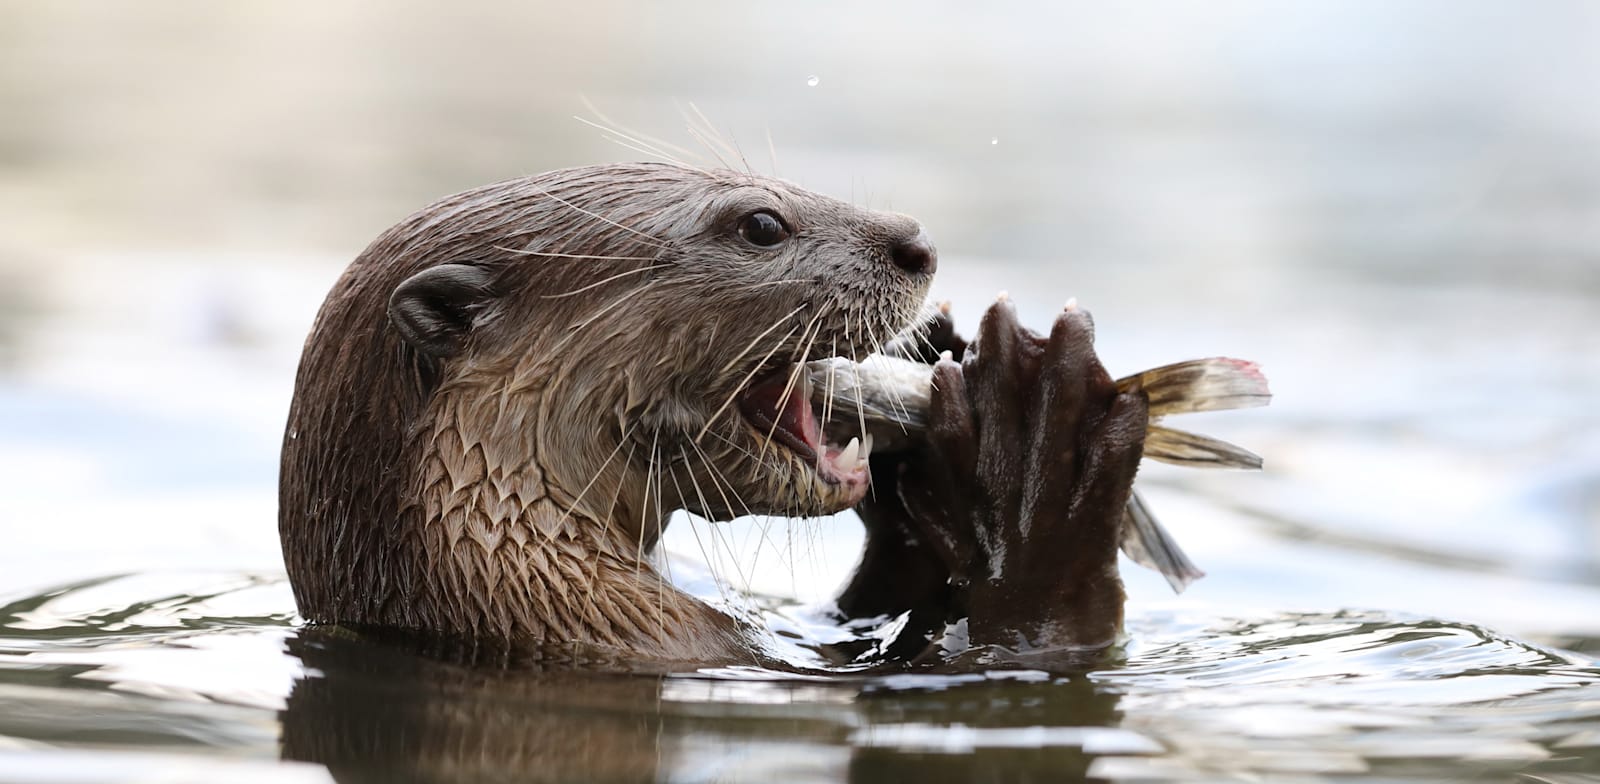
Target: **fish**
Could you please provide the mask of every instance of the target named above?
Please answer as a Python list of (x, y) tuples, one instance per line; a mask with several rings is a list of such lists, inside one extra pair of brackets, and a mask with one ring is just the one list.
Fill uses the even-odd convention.
[[(1171, 415), (1262, 407), (1272, 401), (1267, 378), (1255, 362), (1225, 357), (1212, 357), (1169, 364), (1119, 379), (1116, 383), (1119, 392), (1142, 388), (1149, 401), (1149, 423), (1142, 457), (1179, 466), (1261, 470), (1263, 459), (1249, 450), (1215, 438), (1168, 427), (1161, 421)], [(874, 354), (858, 362), (840, 356), (806, 363), (812, 400), (823, 410), (824, 426), (856, 427), (882, 451), (911, 448), (924, 439), (928, 426), (934, 366), (888, 354)], [(1133, 562), (1161, 573), (1177, 594), (1203, 575), (1135, 490), (1126, 504), (1121, 549)]]

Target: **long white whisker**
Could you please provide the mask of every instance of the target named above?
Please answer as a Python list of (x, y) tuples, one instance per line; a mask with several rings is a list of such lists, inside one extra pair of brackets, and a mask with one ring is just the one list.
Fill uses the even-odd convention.
[(810, 278), (797, 278), (793, 279), (781, 279), (751, 284), (748, 284), (740, 288), (741, 291), (747, 291), (771, 286), (794, 283), (815, 283), (815, 280)]
[[(647, 155), (678, 166), (704, 172), (701, 168), (667, 151), (657, 144), (626, 132), (617, 127), (609, 127), (574, 114), (574, 119), (600, 131), (603, 138), (628, 149)], [(599, 117), (599, 112), (593, 109), (591, 104), (590, 109)]]
[(519, 249), (496, 245), (494, 249), (519, 255), (523, 255), (552, 258), (586, 259), (599, 260), (625, 260), (654, 261), (658, 256), (624, 256), (577, 254)]
[(650, 283), (646, 283), (632, 289), (620, 296), (610, 304), (592, 314), (580, 322), (569, 328), (569, 332), (575, 334), (603, 316), (629, 298), (650, 288)]
[[(709, 457), (699, 445), (691, 441), (687, 444), (694, 449), (710, 473), (708, 477), (721, 498), (724, 506), (732, 514), (738, 517), (738, 513), (729, 499), (728, 494), (732, 493), (732, 501), (737, 503), (739, 507), (743, 509), (745, 515), (753, 515), (751, 509), (726, 477), (711, 461)], [(685, 452), (684, 457), (687, 462), (688, 457)]]
[(639, 268), (616, 274), (576, 289), (558, 294), (542, 295), (542, 299), (553, 299), (569, 297), (624, 278), (629, 276), (651, 271), (655, 267), (649, 266)]
[[(732, 493), (733, 497), (746, 516), (755, 517), (754, 513), (732, 485), (698, 445), (690, 441), (690, 446), (694, 448), (708, 470), (708, 478), (722, 499), (725, 508), (733, 512), (733, 505), (729, 502), (727, 493)], [(776, 552), (779, 548), (771, 541), (769, 531), (770, 522), (764, 515), (762, 522), (758, 527), (760, 536), (750, 569), (753, 574), (759, 562), (761, 542), (771, 543)], [(792, 569), (792, 565), (780, 552), (779, 556), (785, 567)], [(723, 489), (723, 484), (727, 485), (726, 494)]]
[[(867, 431), (865, 421), (864, 406), (857, 405), (857, 409), (859, 429), (859, 434), (864, 438)], [(859, 382), (859, 371), (858, 373), (857, 381)], [(866, 326), (863, 323), (863, 328)]]
[[(898, 410), (901, 415), (905, 416), (906, 410), (903, 399), (900, 395), (899, 390), (892, 386), (888, 386), (884, 388), (890, 401), (891, 407)], [(875, 361), (880, 361), (883, 356), (882, 349), (874, 340), (874, 345), (872, 356), (879, 359)]]
[[(726, 545), (728, 552), (736, 573), (743, 585), (743, 590), (750, 590), (750, 580), (741, 567), (736, 550), (730, 545)], [(702, 491), (691, 472), (690, 479), (703, 510), (707, 505)], [(715, 521), (707, 520), (710, 524), (714, 546), (717, 540), (716, 532), (717, 528)], [(674, 473), (672, 477), (675, 486), (682, 498), (682, 490), (678, 483)]]
[(777, 155), (774, 141), (770, 126), (765, 129), (772, 169), (772, 177), (776, 178), (780, 176)]
[[(785, 387), (780, 396), (778, 406), (779, 411), (785, 410), (797, 381), (804, 372), (804, 366), (801, 362), (795, 361)], [(802, 334), (804, 342), (798, 353), (798, 358), (803, 358), (809, 352), (816, 333), (820, 331), (820, 320), (823, 315), (823, 311), (819, 310), (813, 317)], [(764, 457), (766, 450), (775, 434), (780, 417), (775, 417), (763, 443), (760, 454)], [(813, 327), (818, 329), (813, 333)], [(809, 406), (809, 400), (804, 403)]]
[(610, 303), (602, 307), (590, 315), (583, 321), (569, 327), (567, 332), (553, 348), (545, 353), (550, 356), (559, 356), (568, 343), (574, 339), (587, 327), (592, 323), (634, 296), (653, 287), (647, 282), (625, 292)]
[(743, 350), (718, 370), (719, 375), (731, 369), (741, 361), (760, 341), (794, 315), (804, 309), (807, 305), (801, 304), (777, 319), (774, 323), (751, 340)]
[(729, 138), (736, 152), (737, 156), (741, 162), (747, 175), (754, 177), (753, 169), (750, 164), (736, 138), (729, 132)]
[[(891, 386), (886, 387), (892, 406), (898, 410), (902, 423), (910, 418), (906, 404), (898, 388)], [(869, 338), (874, 346), (874, 353), (881, 358), (883, 354), (883, 345), (874, 337)], [(906, 430), (905, 425), (901, 424), (902, 432)], [(863, 429), (863, 438), (866, 430)]]
[(597, 126), (606, 131), (620, 135), (624, 135), (636, 142), (655, 150), (660, 154), (664, 154), (684, 160), (690, 160), (696, 157), (692, 151), (686, 148), (640, 132), (615, 121), (602, 112), (585, 96), (579, 97), (587, 110), (607, 127)]
[[(831, 418), (834, 404), (836, 363), (830, 361), (828, 365), (828, 371), (823, 404), (823, 416), (818, 428), (825, 429)], [(834, 357), (837, 357), (837, 342), (835, 338), (830, 347), (830, 351)]]
[[(709, 136), (714, 141), (721, 146), (722, 150), (732, 157), (743, 158), (734, 145), (730, 145), (727, 141), (694, 102), (688, 102), (689, 108), (699, 121), (701, 127)], [(725, 164), (726, 168), (733, 168)], [(746, 170), (748, 174), (748, 164)]]
[[(732, 484), (712, 462), (699, 445), (692, 441), (688, 443), (694, 449), (708, 470), (708, 478), (719, 495), (725, 508), (734, 511), (733, 504), (729, 502), (728, 493), (732, 493), (733, 497), (746, 516), (755, 516), (746, 502), (739, 495)], [(762, 542), (772, 544), (774, 550), (779, 551), (777, 544), (770, 539), (770, 519), (764, 515), (762, 521), (757, 525), (760, 536), (750, 569), (753, 574), (759, 561)], [(793, 564), (780, 553), (779, 558), (790, 571), (793, 575)], [(727, 439), (721, 439), (740, 451), (746, 451)], [(727, 492), (723, 490), (723, 484), (727, 484)], [(702, 499), (702, 509), (706, 504)]]
[[(646, 519), (644, 510), (650, 508), (649, 498), (652, 480), (649, 475), (654, 474), (653, 481), (656, 490), (655, 507), (659, 527), (666, 516), (660, 503), (661, 471), (658, 448), (660, 432), (658, 428), (652, 435), (650, 467), (647, 471), (647, 482), (645, 490), (645, 503), (642, 504), (640, 529), (635, 570), (637, 574), (643, 559), (642, 553)], [(661, 636), (665, 637), (665, 618), (664, 605), (667, 588), (662, 577), (658, 571), (657, 614)]]
[(556, 522), (547, 536), (552, 540), (556, 532), (565, 521), (580, 504), (589, 491), (604, 473), (621, 449), (624, 443), (628, 442), (631, 430), (623, 432), (622, 436), (617, 445), (603, 462), (594, 475), (574, 499), (572, 504)]
[(692, 136), (715, 157), (724, 169), (731, 169), (731, 167), (718, 149), (716, 148), (708, 137), (691, 123), (687, 128), (688, 133)]
[(720, 416), (744, 389), (770, 358), (799, 328), (798, 326), (790, 329), (788, 333), (781, 339), (751, 369), (735, 388), (724, 403), (714, 412), (700, 432), (695, 438), (697, 441), (702, 438)]
[[(712, 431), (708, 434), (713, 437), (748, 457), (753, 461), (758, 461), (758, 456), (731, 439), (715, 431)], [(697, 443), (692, 440), (691, 443)]]
[(635, 144), (610, 133), (602, 133), (601, 138), (625, 149), (642, 154), (646, 157), (666, 163), (703, 172), (704, 171), (684, 162), (663, 154)]
[[(586, 586), (586, 591), (589, 597), (589, 604), (585, 617), (591, 615), (596, 608), (598, 596), (594, 589), (597, 580), (600, 562), (607, 545), (606, 540), (609, 534), (612, 520), (616, 513), (616, 508), (624, 482), (618, 482), (617, 487), (610, 505), (602, 516), (606, 519), (602, 525), (599, 543), (595, 547), (596, 551), (592, 562), (590, 574)], [(636, 444), (630, 439), (625, 439), (629, 446), (628, 456), (623, 463), (631, 462), (634, 448)]]
[[(650, 493), (653, 482), (659, 484), (660, 478), (658, 461), (659, 457), (658, 446), (660, 433), (658, 428), (652, 434), (649, 463), (646, 468), (646, 484), (644, 494), (644, 501), (641, 505), (636, 551), (641, 554), (641, 558), (636, 558), (635, 573), (639, 571), (642, 560), (643, 545), (650, 507)], [(658, 503), (654, 512), (659, 516), (665, 516)]]
[(544, 189), (531, 185), (543, 195), (571, 209), (596, 219), (644, 239), (646, 244), (663, 249), (670, 249), (670, 245), (656, 237), (607, 217), (578, 206)]
[(708, 552), (704, 541), (701, 537), (699, 527), (696, 523), (695, 515), (690, 514), (686, 516), (689, 528), (713, 581), (717, 585), (719, 593), (725, 601), (730, 601), (727, 592), (726, 580), (718, 572), (717, 560), (713, 556), (715, 546)]

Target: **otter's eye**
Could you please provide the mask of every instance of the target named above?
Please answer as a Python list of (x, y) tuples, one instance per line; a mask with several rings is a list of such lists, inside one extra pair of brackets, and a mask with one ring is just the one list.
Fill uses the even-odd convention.
[(741, 237), (757, 246), (768, 247), (775, 246), (789, 237), (789, 231), (775, 215), (769, 212), (762, 211), (750, 214), (741, 221), (738, 230)]

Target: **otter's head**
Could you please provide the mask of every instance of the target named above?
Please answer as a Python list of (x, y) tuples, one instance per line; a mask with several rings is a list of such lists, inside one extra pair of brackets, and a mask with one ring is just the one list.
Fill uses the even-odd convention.
[[(747, 513), (805, 516), (836, 512), (856, 504), (867, 490), (865, 448), (826, 442), (801, 363), (820, 357), (868, 355), (916, 320), (936, 265), (935, 249), (917, 222), (907, 216), (869, 211), (769, 177), (664, 164), (620, 164), (565, 170), (480, 188), (436, 202), (385, 233), (355, 262), (329, 296), (306, 348), (285, 443), (281, 525), (287, 550), (294, 530), (331, 527), (307, 570), (348, 568), (351, 548), (385, 551), (405, 526), (428, 526), (453, 510), (415, 501), (430, 490), (499, 508), (493, 519), (502, 521), (547, 502), (561, 515), (609, 527), (646, 546), (655, 539), (662, 514), (680, 507), (719, 519)], [(489, 481), (497, 489), (462, 496), (462, 486)], [(388, 537), (356, 535), (366, 528), (388, 529)]]

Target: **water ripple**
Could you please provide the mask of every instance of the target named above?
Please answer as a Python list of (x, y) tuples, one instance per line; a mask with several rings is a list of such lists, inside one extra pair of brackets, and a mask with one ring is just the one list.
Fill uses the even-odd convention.
[[(1582, 657), (1530, 644), (1468, 624), (1356, 611), (1229, 618), (1151, 613), (1130, 620), (1130, 641), (1120, 658), (1091, 671), (1062, 674), (1023, 670), (802, 677), (745, 667), (663, 676), (619, 675), (537, 667), (475, 668), (345, 636), (296, 629), (287, 585), (274, 575), (176, 573), (119, 576), (0, 600), (0, 763), (71, 766), (107, 753), (219, 752), (217, 774), (241, 759), (317, 761), (357, 781), (467, 764), (486, 777), (512, 777), (558, 757), (575, 777), (858, 779), (911, 771), (930, 781), (965, 780), (999, 769), (1020, 780), (1089, 776), (1112, 779), (1341, 776), (1440, 779), (1521, 773), (1550, 777), (1600, 767), (1600, 668)], [(75, 748), (80, 756), (35, 753)]]

